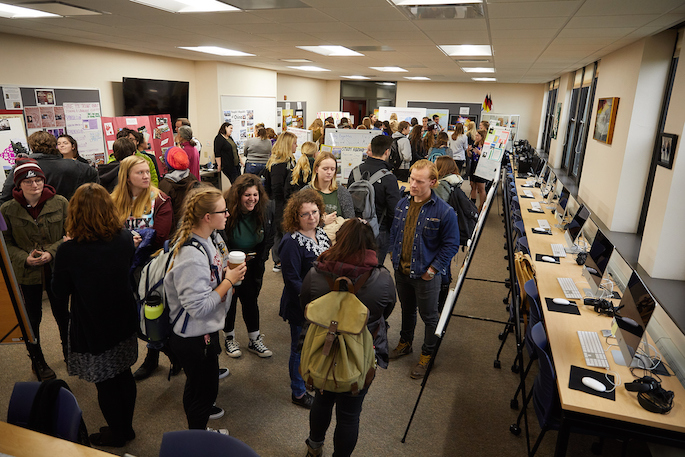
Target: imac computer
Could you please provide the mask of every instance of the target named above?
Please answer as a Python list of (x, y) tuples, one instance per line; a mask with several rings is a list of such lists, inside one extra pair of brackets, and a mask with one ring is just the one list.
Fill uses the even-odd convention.
[(615, 363), (621, 365), (649, 369), (654, 366), (645, 337), (646, 328), (656, 306), (655, 300), (637, 274), (633, 271), (620, 303), (621, 308), (618, 315), (614, 317), (612, 324), (612, 332), (616, 339), (620, 350), (612, 350)]
[(567, 201), (564, 211), (556, 213), (555, 217), (558, 223), (558, 228), (567, 229), (563, 226), (569, 223), (577, 213), (580, 207), (576, 199), (571, 195), (569, 195)]
[(581, 232), (583, 226), (590, 217), (590, 212), (585, 205), (581, 205), (580, 209), (578, 211), (575, 215), (571, 222), (569, 223), (565, 232), (565, 237), (568, 248), (573, 250), (577, 249), (576, 240)]
[(538, 178), (538, 184), (542, 185), (542, 183), (546, 183), (548, 180), (550, 174), (551, 168), (546, 163), (545, 166), (540, 174)]
[(546, 204), (551, 198), (552, 194), (552, 190), (557, 180), (554, 171), (550, 170), (549, 174), (541, 193)]
[(599, 229), (596, 234), (583, 268), (583, 275), (588, 282), (590, 286), (589, 290), (585, 290), (585, 296), (604, 298), (597, 295), (602, 285), (602, 281), (610, 259), (614, 250), (614, 245)]
[(626, 288), (633, 272), (632, 268), (622, 256), (619, 251), (615, 249), (609, 260), (604, 276), (604, 288), (613, 292), (613, 298), (620, 299)]
[(570, 193), (567, 188), (560, 184), (561, 191), (557, 193), (555, 188), (555, 193), (557, 196), (557, 204), (555, 208), (555, 212), (558, 222), (560, 222), (559, 219), (563, 217)]
[(536, 179), (540, 177), (541, 173), (547, 166), (547, 161), (544, 159), (539, 159), (536, 164), (533, 171), (536, 177)]

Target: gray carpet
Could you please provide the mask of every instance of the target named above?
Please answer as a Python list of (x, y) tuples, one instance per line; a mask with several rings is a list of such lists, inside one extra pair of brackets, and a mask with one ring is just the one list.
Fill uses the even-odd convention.
[[(497, 337), (503, 325), (460, 318), (452, 318), (405, 443), (401, 440), (421, 387), (421, 381), (410, 379), (409, 372), (418, 359), (418, 352), (393, 362), (387, 370), (380, 370), (365, 399), (355, 456), (526, 456), (525, 437), (511, 435), (509, 427), (519, 413), (508, 406), (519, 379), (509, 370), (515, 354), (514, 338), (509, 338), (502, 355), (502, 370), (493, 369), (493, 361), (500, 342)], [(269, 260), (260, 302), (261, 320), (266, 345), (275, 353), (270, 359), (261, 359), (245, 350), (241, 359), (230, 359), (225, 353), (220, 356), (220, 365), (230, 367), (231, 375), (220, 382), (217, 404), (226, 410), (224, 418), (209, 423), (212, 428), (227, 428), (232, 435), (244, 441), (264, 457), (305, 456), (304, 441), (308, 434), (308, 411), (291, 404), (288, 372), (289, 326), (278, 317), (278, 305), (282, 289), (282, 274), (272, 272)], [(139, 457), (157, 457), (163, 432), (187, 428), (182, 406), (183, 373), (167, 382), (168, 360), (162, 355), (160, 369), (150, 378), (139, 383), (134, 425), (138, 437), (122, 449), (103, 449), (120, 456), (126, 452)], [(95, 386), (68, 376), (62, 359), (56, 325), (45, 301), (42, 328), (46, 358), (59, 377), (67, 381), (83, 409), (85, 422), (92, 434), (105, 424), (97, 403)], [(492, 208), (468, 277), (501, 281), (508, 275), (503, 248), (503, 225), (496, 206)], [(507, 291), (503, 284), (471, 280), (466, 282), (456, 307), (458, 313), (503, 320), (508, 318), (502, 299)], [(24, 345), (1, 346), (3, 364), (0, 373), (0, 410), (6, 412), (13, 384), (18, 381), (34, 380)], [(597, 438), (572, 435), (568, 456), (590, 456), (590, 446)], [(396, 345), (399, 337), (400, 311), (399, 303), (390, 319), (390, 346)], [(553, 455), (556, 432), (548, 432), (537, 455)], [(619, 442), (606, 441), (603, 456), (621, 456)], [(238, 311), (237, 338), (246, 347), (247, 334)], [(540, 430), (531, 406), (529, 419), (533, 441)], [(650, 455), (643, 445), (631, 445), (628, 456)], [(423, 340), (423, 325), (419, 319), (415, 348), (419, 348)], [(334, 421), (329, 430), (326, 455), (331, 455)], [(460, 253), (452, 267), (455, 277), (463, 257)], [(134, 369), (142, 363), (146, 347), (140, 343), (139, 360)]]

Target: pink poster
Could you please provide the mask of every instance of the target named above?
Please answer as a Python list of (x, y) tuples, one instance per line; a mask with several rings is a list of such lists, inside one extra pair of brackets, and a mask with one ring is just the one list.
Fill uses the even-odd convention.
[(55, 126), (58, 127), (66, 127), (66, 121), (64, 115), (64, 108), (61, 106), (58, 106), (54, 107), (54, 114)]
[(40, 108), (36, 107), (25, 107), (24, 111), (26, 119), (26, 125), (27, 129), (33, 129), (42, 127), (41, 118)]
[(41, 122), (43, 128), (49, 128), (56, 127), (55, 120), (55, 116), (54, 107), (48, 106), (50, 107), (39, 107), (40, 112)]

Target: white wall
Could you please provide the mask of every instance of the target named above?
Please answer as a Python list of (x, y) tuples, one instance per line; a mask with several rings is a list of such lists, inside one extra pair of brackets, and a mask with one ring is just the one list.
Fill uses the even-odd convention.
[(328, 85), (326, 80), (315, 79), (282, 74), (278, 74), (277, 79), (277, 100), (282, 101), (286, 96), (289, 101), (307, 101), (306, 118), (306, 129), (316, 118), (316, 113), (323, 111), (338, 111), (337, 105), (331, 105), (327, 104), (328, 92)]

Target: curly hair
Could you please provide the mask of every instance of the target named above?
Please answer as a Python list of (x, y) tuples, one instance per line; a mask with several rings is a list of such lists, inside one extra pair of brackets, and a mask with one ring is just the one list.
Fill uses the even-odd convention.
[(33, 153), (42, 153), (52, 155), (60, 155), (60, 154), (56, 147), (57, 140), (55, 136), (45, 131), (37, 131), (30, 135), (28, 139), (28, 143), (29, 147)]
[(308, 203), (316, 204), (319, 210), (319, 227), (323, 227), (323, 219), (321, 216), (324, 214), (325, 208), (322, 196), (316, 190), (310, 189), (304, 189), (291, 196), (287, 203), (283, 213), (282, 227), (285, 233), (292, 233), (300, 229), (300, 211), (303, 204)]
[(246, 173), (238, 177), (224, 194), (228, 211), (232, 216), (228, 219), (225, 230), (229, 237), (234, 228), (243, 217), (243, 212), (240, 207), (240, 201), (243, 194), (251, 187), (256, 187), (259, 195), (259, 200), (253, 211), (256, 214), (258, 227), (262, 227), (266, 218), (266, 213), (269, 200), (266, 192), (260, 178), (254, 174)]
[(69, 202), (68, 211), (65, 223), (65, 229), (68, 235), (77, 241), (88, 241), (111, 240), (122, 228), (118, 213), (110, 196), (106, 189), (97, 183), (87, 183), (80, 186), (76, 191)]

